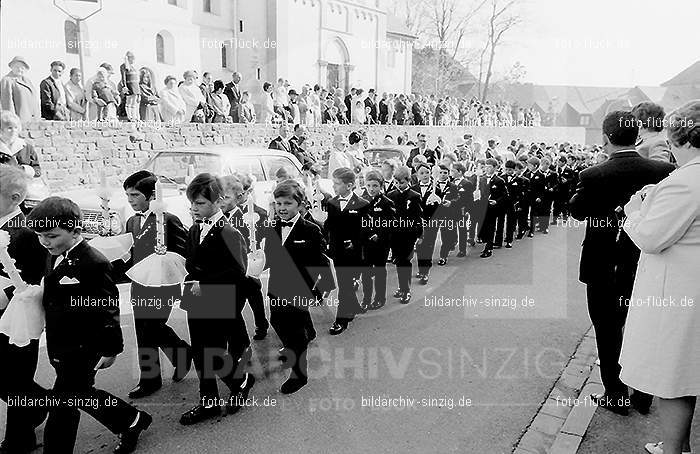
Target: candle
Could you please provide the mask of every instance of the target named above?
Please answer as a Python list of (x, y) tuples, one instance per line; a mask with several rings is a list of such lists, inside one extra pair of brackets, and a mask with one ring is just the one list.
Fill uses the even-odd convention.
[(156, 214), (156, 253), (165, 254), (164, 225), (164, 204), (161, 183), (159, 179), (155, 184), (155, 195), (156, 197), (154, 211)]

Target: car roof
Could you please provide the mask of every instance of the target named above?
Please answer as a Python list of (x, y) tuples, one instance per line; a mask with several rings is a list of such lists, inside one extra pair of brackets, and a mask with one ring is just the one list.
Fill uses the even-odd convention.
[(294, 157), (290, 153), (283, 151), (274, 149), (270, 149), (262, 147), (244, 147), (233, 145), (212, 145), (204, 146), (197, 147), (182, 147), (162, 150), (158, 150), (156, 154), (165, 153), (177, 153), (200, 154), (210, 154), (222, 156), (228, 155), (230, 153), (234, 153), (239, 156), (258, 156), (262, 155), (271, 156), (277, 156)]

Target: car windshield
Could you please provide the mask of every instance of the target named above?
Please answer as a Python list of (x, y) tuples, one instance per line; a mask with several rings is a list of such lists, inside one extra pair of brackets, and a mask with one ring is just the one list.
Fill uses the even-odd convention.
[(402, 152), (395, 150), (371, 150), (371, 149), (364, 152), (365, 159), (372, 165), (378, 165), (385, 160), (390, 159), (402, 158)]
[(220, 156), (215, 154), (199, 153), (184, 153), (162, 152), (155, 156), (146, 168), (157, 175), (162, 176), (161, 179), (164, 183), (186, 184), (186, 176), (194, 177), (196, 174), (208, 172), (214, 174), (221, 174), (222, 161)]

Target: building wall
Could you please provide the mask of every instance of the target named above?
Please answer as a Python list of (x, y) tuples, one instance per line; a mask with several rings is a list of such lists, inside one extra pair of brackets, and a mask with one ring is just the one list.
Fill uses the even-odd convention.
[[(20, 134), (32, 142), (38, 154), (43, 171), (43, 177), (53, 190), (66, 190), (99, 183), (99, 170), (104, 170), (112, 185), (120, 186), (125, 177), (139, 169), (153, 155), (154, 151), (180, 147), (225, 144), (244, 146), (266, 147), (272, 139), (278, 135), (277, 129), (263, 124), (187, 124), (172, 126), (120, 122), (85, 123), (38, 121), (28, 123)], [(517, 138), (525, 142), (562, 142), (583, 143), (585, 139), (585, 128), (531, 128), (449, 127), (417, 126), (407, 127), (383, 125), (364, 126), (371, 143), (380, 144), (387, 133), (397, 137), (407, 131), (413, 138), (419, 131), (427, 134), (432, 145), (439, 135), (444, 139), (448, 147), (460, 141), (466, 132), (483, 141), (490, 137), (499, 136), (503, 144)], [(323, 125), (309, 129), (308, 136), (322, 156), (331, 149), (333, 137), (338, 133), (347, 135), (358, 128), (350, 125)]]

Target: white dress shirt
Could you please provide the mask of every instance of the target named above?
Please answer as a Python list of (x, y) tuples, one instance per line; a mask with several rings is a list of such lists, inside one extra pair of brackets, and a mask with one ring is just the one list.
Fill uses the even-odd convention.
[(200, 225), (201, 230), (199, 242), (201, 244), (211, 229), (211, 227), (215, 224), (224, 216), (222, 211), (218, 210), (217, 212), (208, 219), (204, 220)]
[(284, 221), (287, 222), (292, 222), (292, 226), (282, 226), (281, 230), (282, 238), (282, 244), (284, 244), (294, 227), (296, 223), (300, 217), (300, 213), (296, 213), (298, 214), (288, 221)]
[(62, 254), (58, 256), (54, 264), (53, 268), (55, 269), (71, 251), (83, 241), (83, 237), (77, 242), (75, 244)]

